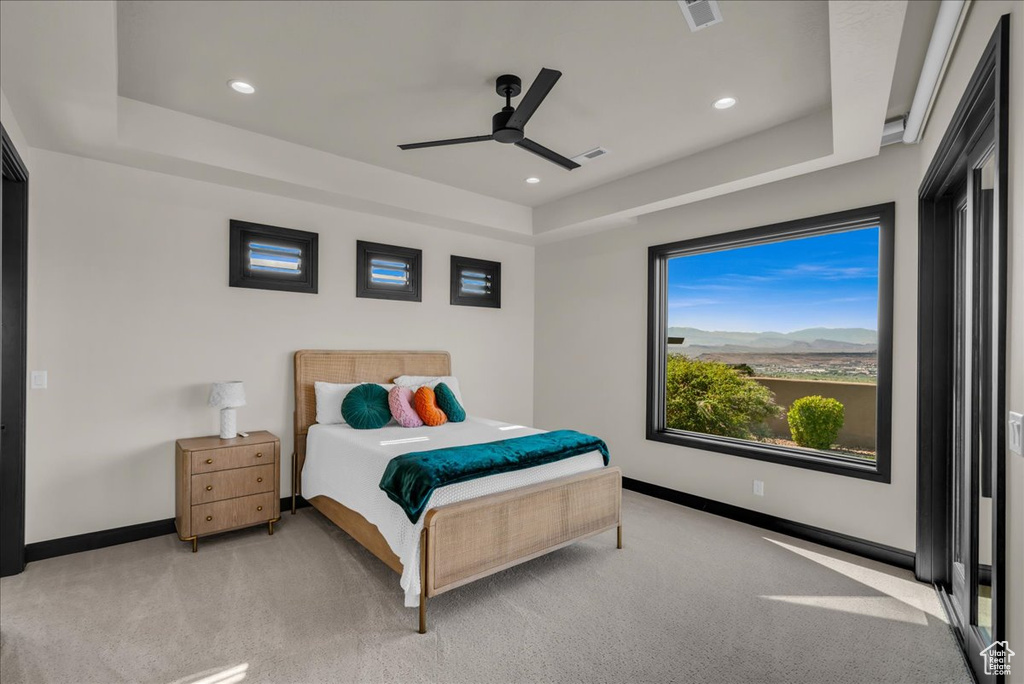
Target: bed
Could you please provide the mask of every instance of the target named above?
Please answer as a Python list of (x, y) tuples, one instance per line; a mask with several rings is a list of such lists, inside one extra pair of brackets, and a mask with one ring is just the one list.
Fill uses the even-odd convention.
[(292, 513), (299, 495), (398, 574), (409, 606), (419, 605), (419, 633), (426, 633), (427, 599), (607, 530), (617, 529), (618, 548), (622, 548), (621, 503), (621, 470), (607, 466), (595, 451), (551, 463), (450, 485), (436, 490), (418, 523), (411, 523), (398, 505), (390, 501), (377, 485), (388, 460), (405, 452), (498, 440), (538, 433), (535, 429), (470, 416), (465, 422), (434, 428), (387, 427), (377, 430), (355, 430), (347, 425), (318, 425), (316, 419), (314, 382), (352, 383), (357, 382), (387, 383), (399, 375), (450, 376), (450, 357), (447, 352), (302, 350), (295, 353), (295, 426), (292, 483)]

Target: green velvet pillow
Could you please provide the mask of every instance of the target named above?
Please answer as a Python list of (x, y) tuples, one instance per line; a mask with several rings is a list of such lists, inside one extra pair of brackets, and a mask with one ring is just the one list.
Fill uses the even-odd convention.
[(347, 423), (355, 429), (377, 429), (385, 426), (391, 419), (387, 390), (378, 384), (366, 383), (353, 388), (342, 401), (341, 412)]
[(434, 387), (434, 391), (437, 405), (445, 414), (448, 418), (448, 422), (463, 422), (466, 418), (466, 413), (464, 409), (458, 401), (454, 393), (445, 383), (441, 382)]

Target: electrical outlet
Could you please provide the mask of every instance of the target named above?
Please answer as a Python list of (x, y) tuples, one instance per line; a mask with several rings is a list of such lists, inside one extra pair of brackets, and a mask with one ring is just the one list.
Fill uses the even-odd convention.
[(1024, 438), (1022, 434), (1022, 414), (1016, 412), (1010, 411), (1008, 415), (1008, 421), (1007, 440), (1009, 451), (1020, 456), (1024, 456), (1024, 452), (1022, 452), (1022, 438)]
[(30, 385), (31, 389), (47, 389), (48, 375), (46, 370), (33, 370), (30, 375)]
[(764, 496), (764, 481), (754, 479), (753, 482), (753, 494), (757, 496)]

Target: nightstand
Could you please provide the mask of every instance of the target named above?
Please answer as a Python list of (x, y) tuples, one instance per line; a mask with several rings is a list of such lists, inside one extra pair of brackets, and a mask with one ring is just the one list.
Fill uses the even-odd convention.
[(230, 439), (221, 439), (217, 436), (181, 439), (176, 442), (175, 466), (176, 478), (176, 525), (179, 539), (192, 542), (192, 551), (197, 552), (197, 537), (266, 523), (272, 536), (274, 523), (280, 519), (279, 475), (280, 442), (278, 437), (269, 432), (261, 431)]

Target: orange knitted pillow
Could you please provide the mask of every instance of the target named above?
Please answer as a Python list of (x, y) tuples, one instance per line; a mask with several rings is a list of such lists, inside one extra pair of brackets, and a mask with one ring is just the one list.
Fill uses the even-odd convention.
[(446, 414), (438, 407), (434, 391), (430, 387), (424, 386), (418, 389), (414, 396), (413, 405), (416, 412), (426, 426), (439, 426), (445, 424), (448, 420)]

